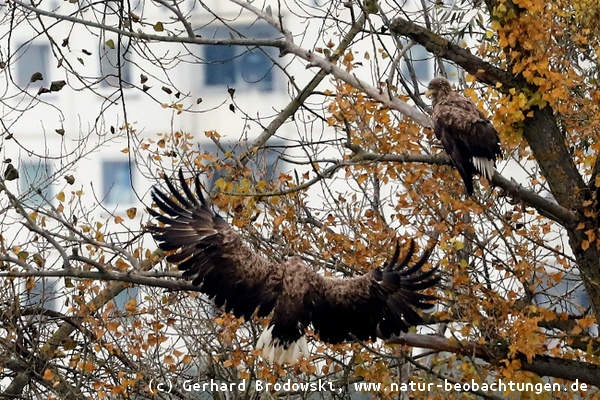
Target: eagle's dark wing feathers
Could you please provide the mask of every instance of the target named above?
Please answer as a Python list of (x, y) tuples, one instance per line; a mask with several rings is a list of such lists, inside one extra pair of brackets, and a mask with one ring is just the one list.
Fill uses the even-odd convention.
[(330, 278), (322, 277), (313, 299), (311, 319), (316, 332), (323, 341), (337, 343), (347, 340), (353, 336), (361, 340), (375, 339), (379, 337), (388, 338), (423, 322), (416, 309), (427, 309), (432, 306), (428, 302), (436, 297), (417, 292), (434, 286), (440, 278), (434, 276), (435, 269), (420, 273), (432, 250), (427, 250), (412, 267), (406, 268), (414, 251), (414, 242), (411, 242), (410, 248), (404, 258), (398, 262), (399, 249), (397, 245), (393, 258), (385, 267), (372, 270), (364, 275), (352, 278)]
[(237, 233), (219, 216), (214, 213), (207, 204), (200, 190), (194, 197), (180, 170), (179, 179), (184, 195), (180, 194), (169, 180), (165, 180), (170, 193), (177, 202), (155, 187), (151, 194), (156, 205), (164, 214), (149, 209), (150, 214), (165, 225), (148, 227), (163, 250), (177, 252), (167, 255), (167, 261), (177, 264), (179, 269), (184, 271), (183, 277), (193, 279), (193, 284), (197, 286), (220, 306), (225, 305), (225, 309), (234, 313), (236, 317), (249, 318), (258, 307), (260, 315), (267, 315), (272, 311), (279, 292), (277, 281), (277, 274), (278, 265), (261, 257), (245, 245)]
[(473, 194), (473, 187), (472, 176), (477, 173), (482, 175), (489, 180), (492, 178), (496, 159), (502, 156), (498, 134), (492, 123), (487, 119), (483, 113), (472, 100), (452, 90), (449, 82), (443, 78), (435, 78), (430, 82), (429, 91), (432, 96), (432, 117), (434, 121), (434, 130), (437, 138), (441, 140), (443, 146), (457, 168), (465, 184), (468, 194)]
[(456, 92), (452, 92), (444, 99), (439, 101), (434, 112), (434, 118), (439, 127), (453, 138), (462, 141), (472, 157), (485, 157), (490, 159), (494, 159), (501, 155), (498, 139), (498, 134), (493, 125), (484, 115), (473, 101)]
[(178, 191), (170, 180), (166, 180), (169, 195), (155, 187), (152, 192), (152, 198), (162, 214), (149, 208), (149, 213), (164, 225), (148, 228), (163, 250), (170, 251), (167, 261), (177, 264), (184, 278), (189, 278), (219, 306), (239, 317), (250, 318), (255, 312), (260, 318), (274, 312), (270, 325), (261, 335), (257, 344), (267, 358), (281, 363), (295, 360), (299, 352), (308, 353), (304, 331), (311, 323), (323, 341), (337, 343), (355, 337), (362, 340), (375, 339), (379, 336), (387, 338), (423, 321), (416, 310), (431, 307), (427, 302), (435, 298), (419, 292), (435, 285), (438, 280), (432, 271), (420, 272), (431, 251), (427, 251), (413, 266), (407, 268), (414, 251), (414, 242), (403, 259), (398, 261), (400, 251), (398, 245), (390, 262), (384, 266), (357, 277), (347, 279), (327, 277), (318, 274), (296, 256), (283, 263), (266, 260), (244, 244), (241, 238), (226, 221), (214, 213), (204, 198), (197, 177), (195, 195), (179, 170), (179, 179), (182, 192)]

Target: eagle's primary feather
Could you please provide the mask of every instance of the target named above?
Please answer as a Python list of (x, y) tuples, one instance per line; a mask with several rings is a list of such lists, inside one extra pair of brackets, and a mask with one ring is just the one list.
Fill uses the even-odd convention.
[(179, 176), (181, 192), (167, 179), (168, 194), (155, 187), (152, 192), (152, 198), (162, 213), (149, 208), (149, 212), (163, 225), (148, 227), (162, 250), (171, 251), (166, 260), (178, 265), (185, 278), (189, 278), (219, 306), (239, 317), (250, 318), (255, 312), (259, 318), (272, 314), (270, 325), (262, 334), (257, 344), (266, 358), (278, 363), (293, 362), (301, 352), (308, 356), (304, 329), (311, 324), (322, 341), (337, 343), (354, 338), (362, 340), (388, 338), (422, 322), (417, 310), (432, 307), (428, 302), (436, 298), (421, 292), (439, 282), (432, 269), (426, 272), (420, 271), (433, 249), (428, 250), (411, 267), (406, 268), (414, 252), (414, 245), (412, 241), (407, 255), (400, 260), (398, 245), (390, 262), (382, 268), (375, 269), (363, 275), (351, 278), (326, 277), (318, 274), (304, 263), (300, 257), (293, 257), (282, 263), (269, 260), (261, 256), (247, 246), (229, 224), (212, 210), (205, 200), (197, 176), (195, 196), (187, 184), (180, 169)]
[(441, 141), (444, 148), (456, 166), (464, 182), (469, 195), (473, 195), (473, 186), (472, 177), (476, 172), (491, 180), (493, 176), (496, 159), (502, 156), (498, 134), (491, 122), (487, 119), (473, 101), (453, 90), (450, 84), (445, 78), (437, 77), (432, 80), (427, 88), (432, 100), (432, 117), (434, 121), (434, 130), (437, 138)]

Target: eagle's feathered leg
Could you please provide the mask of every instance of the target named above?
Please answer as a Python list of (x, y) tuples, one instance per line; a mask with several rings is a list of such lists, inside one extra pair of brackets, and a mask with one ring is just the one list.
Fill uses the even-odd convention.
[[(255, 348), (262, 351), (262, 356), (271, 363), (275, 362), (281, 364), (294, 362), (301, 352), (307, 359), (310, 355), (308, 349), (306, 337), (303, 333), (297, 341), (289, 343), (284, 343), (273, 337), (273, 332), (274, 324), (270, 323), (267, 329), (263, 331), (258, 340)], [(301, 326), (298, 328), (304, 330)]]

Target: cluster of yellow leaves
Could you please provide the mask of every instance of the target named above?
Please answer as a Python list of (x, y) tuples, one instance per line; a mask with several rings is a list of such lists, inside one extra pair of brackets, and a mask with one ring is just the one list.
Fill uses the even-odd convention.
[(387, 108), (369, 98), (359, 90), (343, 82), (338, 82), (336, 89), (334, 101), (330, 102), (327, 110), (330, 115), (327, 119), (330, 126), (336, 127), (340, 135), (348, 140), (349, 144), (371, 150), (375, 149), (382, 154), (388, 154), (409, 152), (420, 147), (422, 138), (420, 127), (409, 119), (393, 113)]
[(515, 314), (514, 319), (514, 323), (510, 332), (509, 357), (513, 358), (521, 354), (526, 356), (528, 362), (531, 362), (535, 356), (544, 352), (546, 348), (547, 338), (545, 334), (543, 334), (538, 326), (538, 322), (542, 320), (542, 317), (520, 316)]
[(513, 148), (518, 144), (520, 124), (530, 113), (532, 107), (542, 108), (549, 104), (558, 116), (574, 153), (575, 161), (581, 164), (587, 173), (592, 168), (595, 157), (590, 155), (600, 151), (598, 136), (600, 129), (600, 95), (596, 73), (590, 73), (600, 58), (600, 44), (597, 20), (600, 10), (599, 3), (592, 0), (563, 0), (548, 2), (532, 0), (500, 1), (493, 14), (492, 28), (497, 36), (496, 49), (487, 42), (482, 48), (482, 52), (490, 53), (502, 60), (500, 67), (509, 69), (526, 80), (534, 89), (511, 90), (510, 95), (500, 98), (494, 106), (496, 126), (503, 130), (510, 126), (517, 135), (512, 139), (508, 128), (506, 137)]
[(570, 60), (566, 57), (565, 49), (560, 46), (556, 38), (564, 34), (564, 28), (556, 23), (555, 16), (563, 13), (561, 8), (541, 2), (529, 0), (514, 1), (515, 8), (506, 7), (505, 2), (501, 2), (495, 11), (495, 19), (492, 24), (492, 28), (498, 32), (498, 45), (505, 50), (513, 73), (524, 76), (528, 82), (539, 88), (539, 93), (527, 93), (527, 105), (543, 107), (546, 101), (556, 105), (558, 100), (564, 99), (568, 96), (570, 87), (578, 83), (564, 73), (571, 69)]

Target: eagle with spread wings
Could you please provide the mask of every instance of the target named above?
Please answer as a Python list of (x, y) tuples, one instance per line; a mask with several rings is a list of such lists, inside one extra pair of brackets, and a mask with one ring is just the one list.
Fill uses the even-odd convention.
[(492, 123), (484, 115), (473, 101), (453, 90), (448, 80), (442, 77), (437, 77), (430, 81), (428, 88), (428, 94), (432, 100), (432, 117), (434, 121), (434, 131), (437, 138), (441, 141), (444, 148), (452, 160), (459, 172), (469, 195), (473, 195), (473, 175), (479, 173), (489, 180), (493, 177), (496, 159), (502, 157), (498, 134)]
[(256, 345), (267, 360), (281, 364), (294, 362), (302, 352), (308, 358), (305, 330), (311, 323), (320, 340), (330, 343), (338, 343), (355, 338), (361, 340), (374, 340), (378, 337), (388, 338), (423, 322), (418, 310), (430, 308), (435, 297), (422, 292), (439, 282), (434, 268), (422, 272), (433, 246), (409, 267), (415, 248), (413, 240), (406, 255), (400, 259), (398, 244), (390, 261), (384, 266), (352, 278), (324, 277), (307, 266), (300, 256), (294, 256), (283, 262), (269, 260), (251, 249), (228, 223), (211, 209), (204, 197), (197, 176), (195, 195), (179, 170), (180, 192), (170, 180), (164, 178), (170, 194), (153, 187), (152, 199), (162, 213), (149, 208), (150, 214), (161, 224), (148, 227), (160, 248), (169, 253), (166, 260), (177, 265), (184, 278), (188, 278), (219, 307), (247, 320), (254, 314), (259, 317), (265, 317), (272, 313), (270, 324), (262, 333)]

